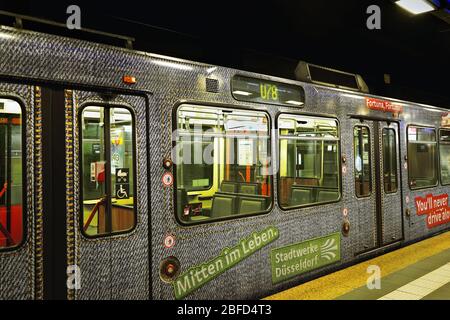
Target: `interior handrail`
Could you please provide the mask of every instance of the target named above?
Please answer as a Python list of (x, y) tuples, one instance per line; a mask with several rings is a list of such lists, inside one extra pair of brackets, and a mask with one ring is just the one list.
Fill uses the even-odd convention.
[(15, 245), (15, 243), (11, 235), (8, 231), (3, 225), (0, 221), (0, 232), (4, 234), (7, 239), (9, 244), (13, 246)]
[(93, 219), (98, 211), (100, 206), (106, 203), (106, 197), (104, 197), (98, 201), (90, 213), (88, 220), (86, 222), (83, 227), (83, 230), (85, 233), (90, 224)]

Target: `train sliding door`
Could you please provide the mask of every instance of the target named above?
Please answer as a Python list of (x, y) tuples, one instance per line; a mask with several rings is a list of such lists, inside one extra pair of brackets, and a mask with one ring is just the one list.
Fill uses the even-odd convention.
[(37, 112), (35, 91), (33, 86), (15, 84), (0, 83), (0, 300), (18, 300), (39, 298), (42, 294), (40, 283), (42, 267), (42, 260), (40, 256), (42, 250), (41, 225), (42, 221), (40, 204), (42, 200), (40, 196), (39, 189), (35, 184), (35, 175), (39, 175), (40, 159), (35, 156), (39, 153), (38, 142), (39, 138), (37, 121), (39, 116)]
[(148, 214), (148, 190), (146, 122), (146, 101), (143, 97), (124, 95), (99, 94), (94, 92), (65, 90), (65, 168), (66, 190), (65, 195), (67, 215), (67, 247), (68, 299), (148, 299), (150, 294)]
[(399, 127), (398, 123), (377, 122), (378, 126), (378, 173), (377, 192), (379, 195), (379, 222), (380, 228), (379, 244), (386, 245), (399, 241), (403, 239), (402, 198), (400, 178), (401, 167), (399, 145)]
[(358, 211), (358, 224), (356, 228), (358, 233), (358, 252), (363, 253), (401, 240), (403, 236), (400, 181), (399, 138), (398, 123), (394, 122), (375, 121), (363, 119), (353, 119), (353, 161), (354, 190)]

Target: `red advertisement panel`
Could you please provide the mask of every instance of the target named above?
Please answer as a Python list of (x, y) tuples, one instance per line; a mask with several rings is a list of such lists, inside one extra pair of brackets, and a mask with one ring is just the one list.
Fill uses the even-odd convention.
[(426, 220), (428, 228), (432, 228), (440, 225), (445, 224), (450, 222), (450, 208), (448, 205), (448, 194), (444, 194), (436, 196), (431, 195), (433, 194), (429, 194), (424, 197), (416, 197), (415, 202), (417, 213), (417, 215), (427, 215)]

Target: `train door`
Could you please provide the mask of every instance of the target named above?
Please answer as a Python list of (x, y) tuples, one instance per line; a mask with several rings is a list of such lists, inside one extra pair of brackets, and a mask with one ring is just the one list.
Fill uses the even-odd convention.
[(34, 98), (35, 94), (32, 86), (14, 84), (0, 83), (0, 300), (13, 299), (33, 299), (39, 296), (40, 292), (37, 286), (37, 280), (41, 275), (40, 271), (41, 261), (39, 256), (41, 240), (39, 234), (41, 219), (39, 207), (41, 199), (35, 184), (35, 174), (39, 176), (39, 160), (35, 157), (40, 149), (37, 145), (38, 136), (36, 131), (40, 126), (35, 126), (37, 117)]
[(358, 119), (353, 119), (353, 161), (354, 189), (358, 211), (358, 224), (357, 228), (358, 236), (359, 252), (364, 252), (396, 242), (402, 239), (403, 235), (400, 182), (399, 135), (398, 123), (374, 120)]
[(138, 96), (107, 94), (84, 91), (65, 90), (65, 150), (67, 229), (68, 299), (148, 299), (150, 294), (148, 214), (148, 194), (146, 114), (147, 110), (145, 98)]
[(42, 129), (43, 205), (43, 297), (47, 299), (148, 299), (150, 295), (148, 212), (148, 183), (146, 145), (146, 98), (132, 95), (104, 94), (88, 91), (66, 90), (59, 88), (42, 88)]

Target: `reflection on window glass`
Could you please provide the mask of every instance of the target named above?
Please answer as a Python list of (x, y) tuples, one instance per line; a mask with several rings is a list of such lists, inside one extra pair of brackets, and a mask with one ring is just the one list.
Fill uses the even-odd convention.
[(177, 195), (177, 215), (180, 221), (187, 223), (206, 222), (224, 218), (263, 213), (270, 208), (272, 200), (272, 192), (271, 188), (269, 120), (266, 114), (261, 112), (225, 109), (191, 105), (184, 105), (179, 108), (177, 115), (177, 140), (176, 173)]
[(408, 129), (408, 157), (409, 179), (409, 184), (412, 189), (435, 186), (437, 183), (437, 172), (436, 135), (435, 128), (428, 128), (409, 126)]
[(183, 184), (185, 187), (186, 191), (203, 190), (207, 190), (212, 187), (214, 166), (213, 161), (202, 161), (201, 159), (204, 154), (208, 152), (208, 146), (211, 150), (211, 158), (213, 159), (214, 149), (210, 147), (213, 145), (213, 141), (211, 137), (196, 136), (192, 135), (188, 140), (186, 135), (182, 142), (183, 145), (180, 151), (180, 157), (186, 160), (181, 165), (180, 172), (183, 172)]
[(450, 184), (450, 130), (441, 130), (440, 133), (440, 147), (439, 145), (440, 152), (441, 174), (441, 183), (444, 185)]
[(370, 141), (370, 137), (369, 128), (364, 126), (356, 126), (354, 129), (354, 158), (355, 164), (354, 168), (355, 182), (355, 191), (357, 197), (365, 197), (370, 195), (372, 190), (371, 163)]
[(396, 133), (394, 129), (383, 128), (383, 173), (384, 189), (386, 193), (395, 193), (397, 190), (397, 154)]
[(0, 98), (0, 249), (7, 248), (16, 247), (22, 242), (24, 230), (23, 227), (23, 190), (22, 163), (23, 159), (22, 148), (22, 114), (20, 105), (13, 100)]
[(298, 115), (281, 115), (278, 120), (278, 125), (280, 138), (279, 143), (280, 156), (279, 161), (279, 174), (280, 178), (279, 187), (280, 204), (284, 209), (315, 204), (337, 201), (340, 195), (339, 181), (340, 177), (339, 160), (339, 138), (337, 121), (332, 119), (310, 117)]
[(82, 178), (83, 186), (82, 190), (83, 210), (83, 232), (89, 236), (105, 235), (129, 230), (133, 228), (135, 224), (134, 173), (134, 150), (133, 120), (130, 111), (124, 108), (93, 107), (84, 108), (82, 114)]

